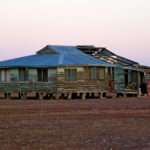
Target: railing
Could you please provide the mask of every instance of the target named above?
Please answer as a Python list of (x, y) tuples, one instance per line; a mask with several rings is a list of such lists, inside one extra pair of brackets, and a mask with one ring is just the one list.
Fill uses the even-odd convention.
[(57, 82), (57, 88), (63, 89), (74, 90), (82, 90), (80, 91), (85, 90), (90, 91), (95, 90), (93, 91), (98, 90), (104, 90), (108, 89), (108, 86), (105, 81), (97, 81), (97, 80), (95, 81), (91, 80), (91, 81), (89, 80), (87, 81), (61, 81)]
[(24, 91), (22, 92), (27, 91), (55, 91), (56, 89), (56, 87), (54, 83), (44, 82), (0, 82), (0, 91), (8, 92), (15, 91)]

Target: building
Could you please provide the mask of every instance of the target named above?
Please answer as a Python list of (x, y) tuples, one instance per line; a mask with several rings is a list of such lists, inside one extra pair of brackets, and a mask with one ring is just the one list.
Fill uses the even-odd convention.
[(144, 70), (145, 81), (150, 81), (150, 67), (148, 66), (142, 66), (142, 67)]
[(148, 66), (142, 66), (143, 70), (144, 68), (144, 73), (145, 79), (144, 83), (146, 83), (147, 88), (145, 92), (143, 91), (144, 94), (148, 94), (149, 97), (150, 95), (150, 67)]
[(114, 65), (99, 59), (99, 60), (91, 56), (80, 51), (77, 47), (69, 46), (59, 46), (49, 45), (38, 51), (35, 55), (32, 55), (0, 62), (0, 98), (21, 98), (23, 99), (36, 97), (41, 99), (45, 98), (49, 99), (53, 98), (57, 99), (62, 98), (70, 99), (75, 98), (80, 98), (84, 99), (88, 98), (101, 97), (105, 96), (109, 91), (109, 83), (110, 77), (108, 72), (114, 68)]
[(101, 47), (89, 46), (77, 46), (77, 48), (78, 48), (85, 53), (90, 55), (100, 60), (102, 60), (108, 63), (115, 65), (117, 67), (112, 68), (110, 71), (112, 75), (111, 76), (111, 80), (110, 82), (113, 86), (114, 91), (119, 95), (136, 95), (140, 94), (140, 86), (144, 79), (144, 70), (140, 64), (136, 62), (126, 58), (118, 55), (105, 48)]

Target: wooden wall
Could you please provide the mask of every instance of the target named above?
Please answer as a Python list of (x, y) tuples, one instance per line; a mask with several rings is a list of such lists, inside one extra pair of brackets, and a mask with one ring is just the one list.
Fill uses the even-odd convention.
[[(94, 91), (107, 90), (108, 88), (108, 83), (107, 68), (105, 68), (103, 67), (105, 73), (104, 76), (105, 76), (104, 79), (101, 79), (91, 80), (90, 73), (90, 67), (68, 67), (64, 68), (58, 68), (57, 71), (57, 83), (58, 91), (89, 91), (89, 92)], [(77, 71), (77, 80), (73, 81), (66, 81), (65, 78), (65, 69), (76, 69)], [(102, 68), (98, 67), (97, 68), (97, 74), (101, 75), (100, 70)]]
[[(1, 90), (4, 88), (6, 92), (8, 88), (10, 92), (12, 90), (18, 91), (16, 90), (34, 90), (36, 91), (41, 90), (42, 92), (42, 88), (44, 90), (48, 89), (49, 91), (53, 86), (57, 87), (58, 91), (64, 92), (65, 91), (69, 91), (80, 92), (85, 91), (89, 92), (94, 91), (108, 90), (108, 69), (103, 67), (97, 67), (97, 75), (99, 78), (94, 80), (91, 79), (91, 67), (68, 67), (62, 68), (64, 67), (60, 67), (56, 69), (54, 68), (49, 68), (48, 71), (48, 82), (44, 83), (40, 82), (38, 82), (38, 76), (37, 78), (38, 72), (37, 74), (37, 69), (28, 69), (28, 81), (19, 81), (19, 69), (1, 70), (2, 80), (3, 83), (0, 84), (0, 88)], [(77, 77), (75, 81), (67, 81), (65, 78), (65, 69), (76, 69), (77, 73)], [(8, 83), (4, 83), (4, 75), (7, 77), (5, 77), (7, 82)], [(100, 72), (103, 70), (104, 70), (104, 72)], [(102, 78), (100, 77), (104, 76), (104, 78)]]

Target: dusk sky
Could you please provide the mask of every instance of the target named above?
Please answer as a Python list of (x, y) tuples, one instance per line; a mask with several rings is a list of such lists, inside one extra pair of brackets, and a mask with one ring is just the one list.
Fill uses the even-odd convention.
[(93, 45), (102, 47), (106, 47), (114, 52), (118, 54), (129, 58), (139, 62), (145, 65), (150, 65), (150, 0), (0, 0), (0, 60), (2, 60), (33, 54), (40, 49), (48, 44), (71, 45), (79, 45), (83, 44), (88, 45)]

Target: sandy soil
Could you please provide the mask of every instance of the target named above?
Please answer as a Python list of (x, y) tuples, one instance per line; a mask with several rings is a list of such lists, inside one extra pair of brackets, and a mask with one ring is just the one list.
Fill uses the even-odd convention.
[(39, 100), (31, 101), (33, 100), (19, 101), (13, 100), (9, 101), (1, 100), (0, 103), (0, 150), (150, 150), (150, 98), (131, 98), (127, 99), (99, 100), (100, 101), (93, 100), (83, 101), (79, 100), (67, 101), (37, 101)]

